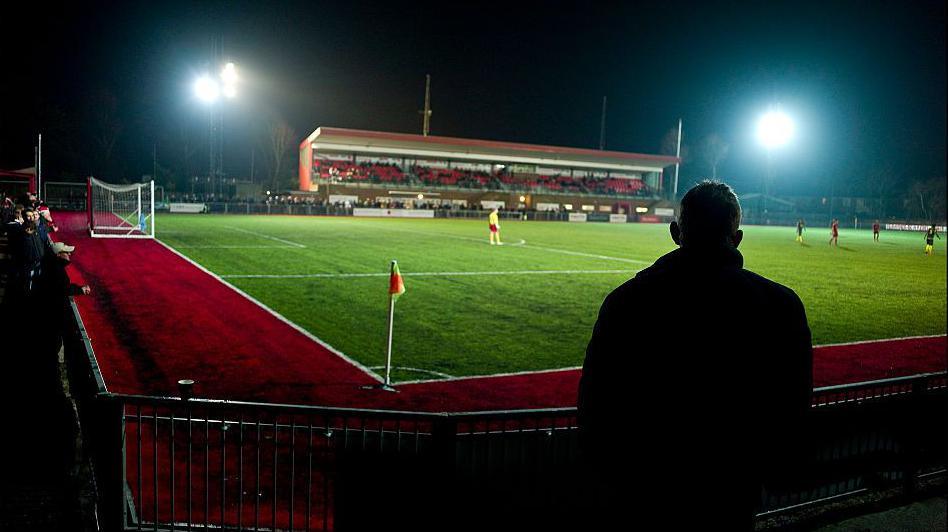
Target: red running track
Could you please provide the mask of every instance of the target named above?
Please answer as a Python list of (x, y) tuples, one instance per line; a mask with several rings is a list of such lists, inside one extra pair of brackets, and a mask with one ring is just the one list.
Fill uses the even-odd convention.
[[(401, 385), (397, 394), (360, 388), (377, 382), (374, 378), (159, 243), (151, 240), (91, 239), (84, 232), (85, 216), (64, 212), (56, 215), (62, 231), (55, 236), (77, 246), (72, 276), (93, 286), (93, 295), (76, 298), (109, 392), (136, 394), (177, 395), (176, 380), (186, 378), (197, 380), (196, 396), (264, 402), (442, 412), (564, 407), (574, 405), (580, 373), (577, 369)], [(814, 349), (814, 383), (815, 387), (946, 370), (946, 336), (820, 347)]]

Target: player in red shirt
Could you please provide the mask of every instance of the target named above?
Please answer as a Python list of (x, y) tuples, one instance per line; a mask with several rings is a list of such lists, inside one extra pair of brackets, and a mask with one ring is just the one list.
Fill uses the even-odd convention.
[(880, 229), (880, 224), (878, 220), (876, 220), (872, 227), (873, 231), (873, 237), (874, 241), (878, 242), (879, 241)]
[(838, 219), (833, 219), (831, 226), (831, 238), (829, 242), (830, 245), (836, 245), (838, 248), (838, 223), (839, 225)]

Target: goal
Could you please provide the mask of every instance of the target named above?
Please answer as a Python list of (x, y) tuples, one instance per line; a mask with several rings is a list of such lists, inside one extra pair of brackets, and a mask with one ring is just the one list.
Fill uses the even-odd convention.
[(155, 227), (154, 220), (154, 181), (127, 185), (114, 185), (89, 177), (87, 185), (87, 204), (90, 235), (94, 237), (119, 238), (154, 238)]

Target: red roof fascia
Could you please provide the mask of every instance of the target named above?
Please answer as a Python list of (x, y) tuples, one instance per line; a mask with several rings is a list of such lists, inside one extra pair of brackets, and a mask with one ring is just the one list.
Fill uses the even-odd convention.
[(552, 154), (573, 155), (579, 155), (665, 162), (671, 165), (679, 161), (676, 157), (589, 149), (539, 145), (531, 144), (435, 136), (426, 136), (411, 134), (393, 133), (326, 127), (320, 127), (320, 134), (345, 136), (370, 139), (416, 142), (434, 144), (445, 144), (481, 148), (490, 148), (540, 152)]

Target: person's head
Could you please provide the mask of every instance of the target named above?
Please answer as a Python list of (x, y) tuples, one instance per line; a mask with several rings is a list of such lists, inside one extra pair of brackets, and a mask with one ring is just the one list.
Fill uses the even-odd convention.
[(74, 251), (75, 247), (66, 244), (62, 242), (54, 242), (52, 245), (52, 250), (57, 257), (64, 260), (68, 261), (71, 259), (71, 255)]
[(741, 217), (741, 209), (737, 196), (727, 184), (708, 180), (698, 184), (686, 193), (681, 202), (678, 220), (671, 223), (670, 228), (671, 235), (676, 244), (690, 248), (710, 248), (724, 246), (738, 247), (744, 234), (739, 228)]
[(13, 211), (14, 220), (22, 223), (24, 219), (24, 207), (20, 204), (15, 204)]

